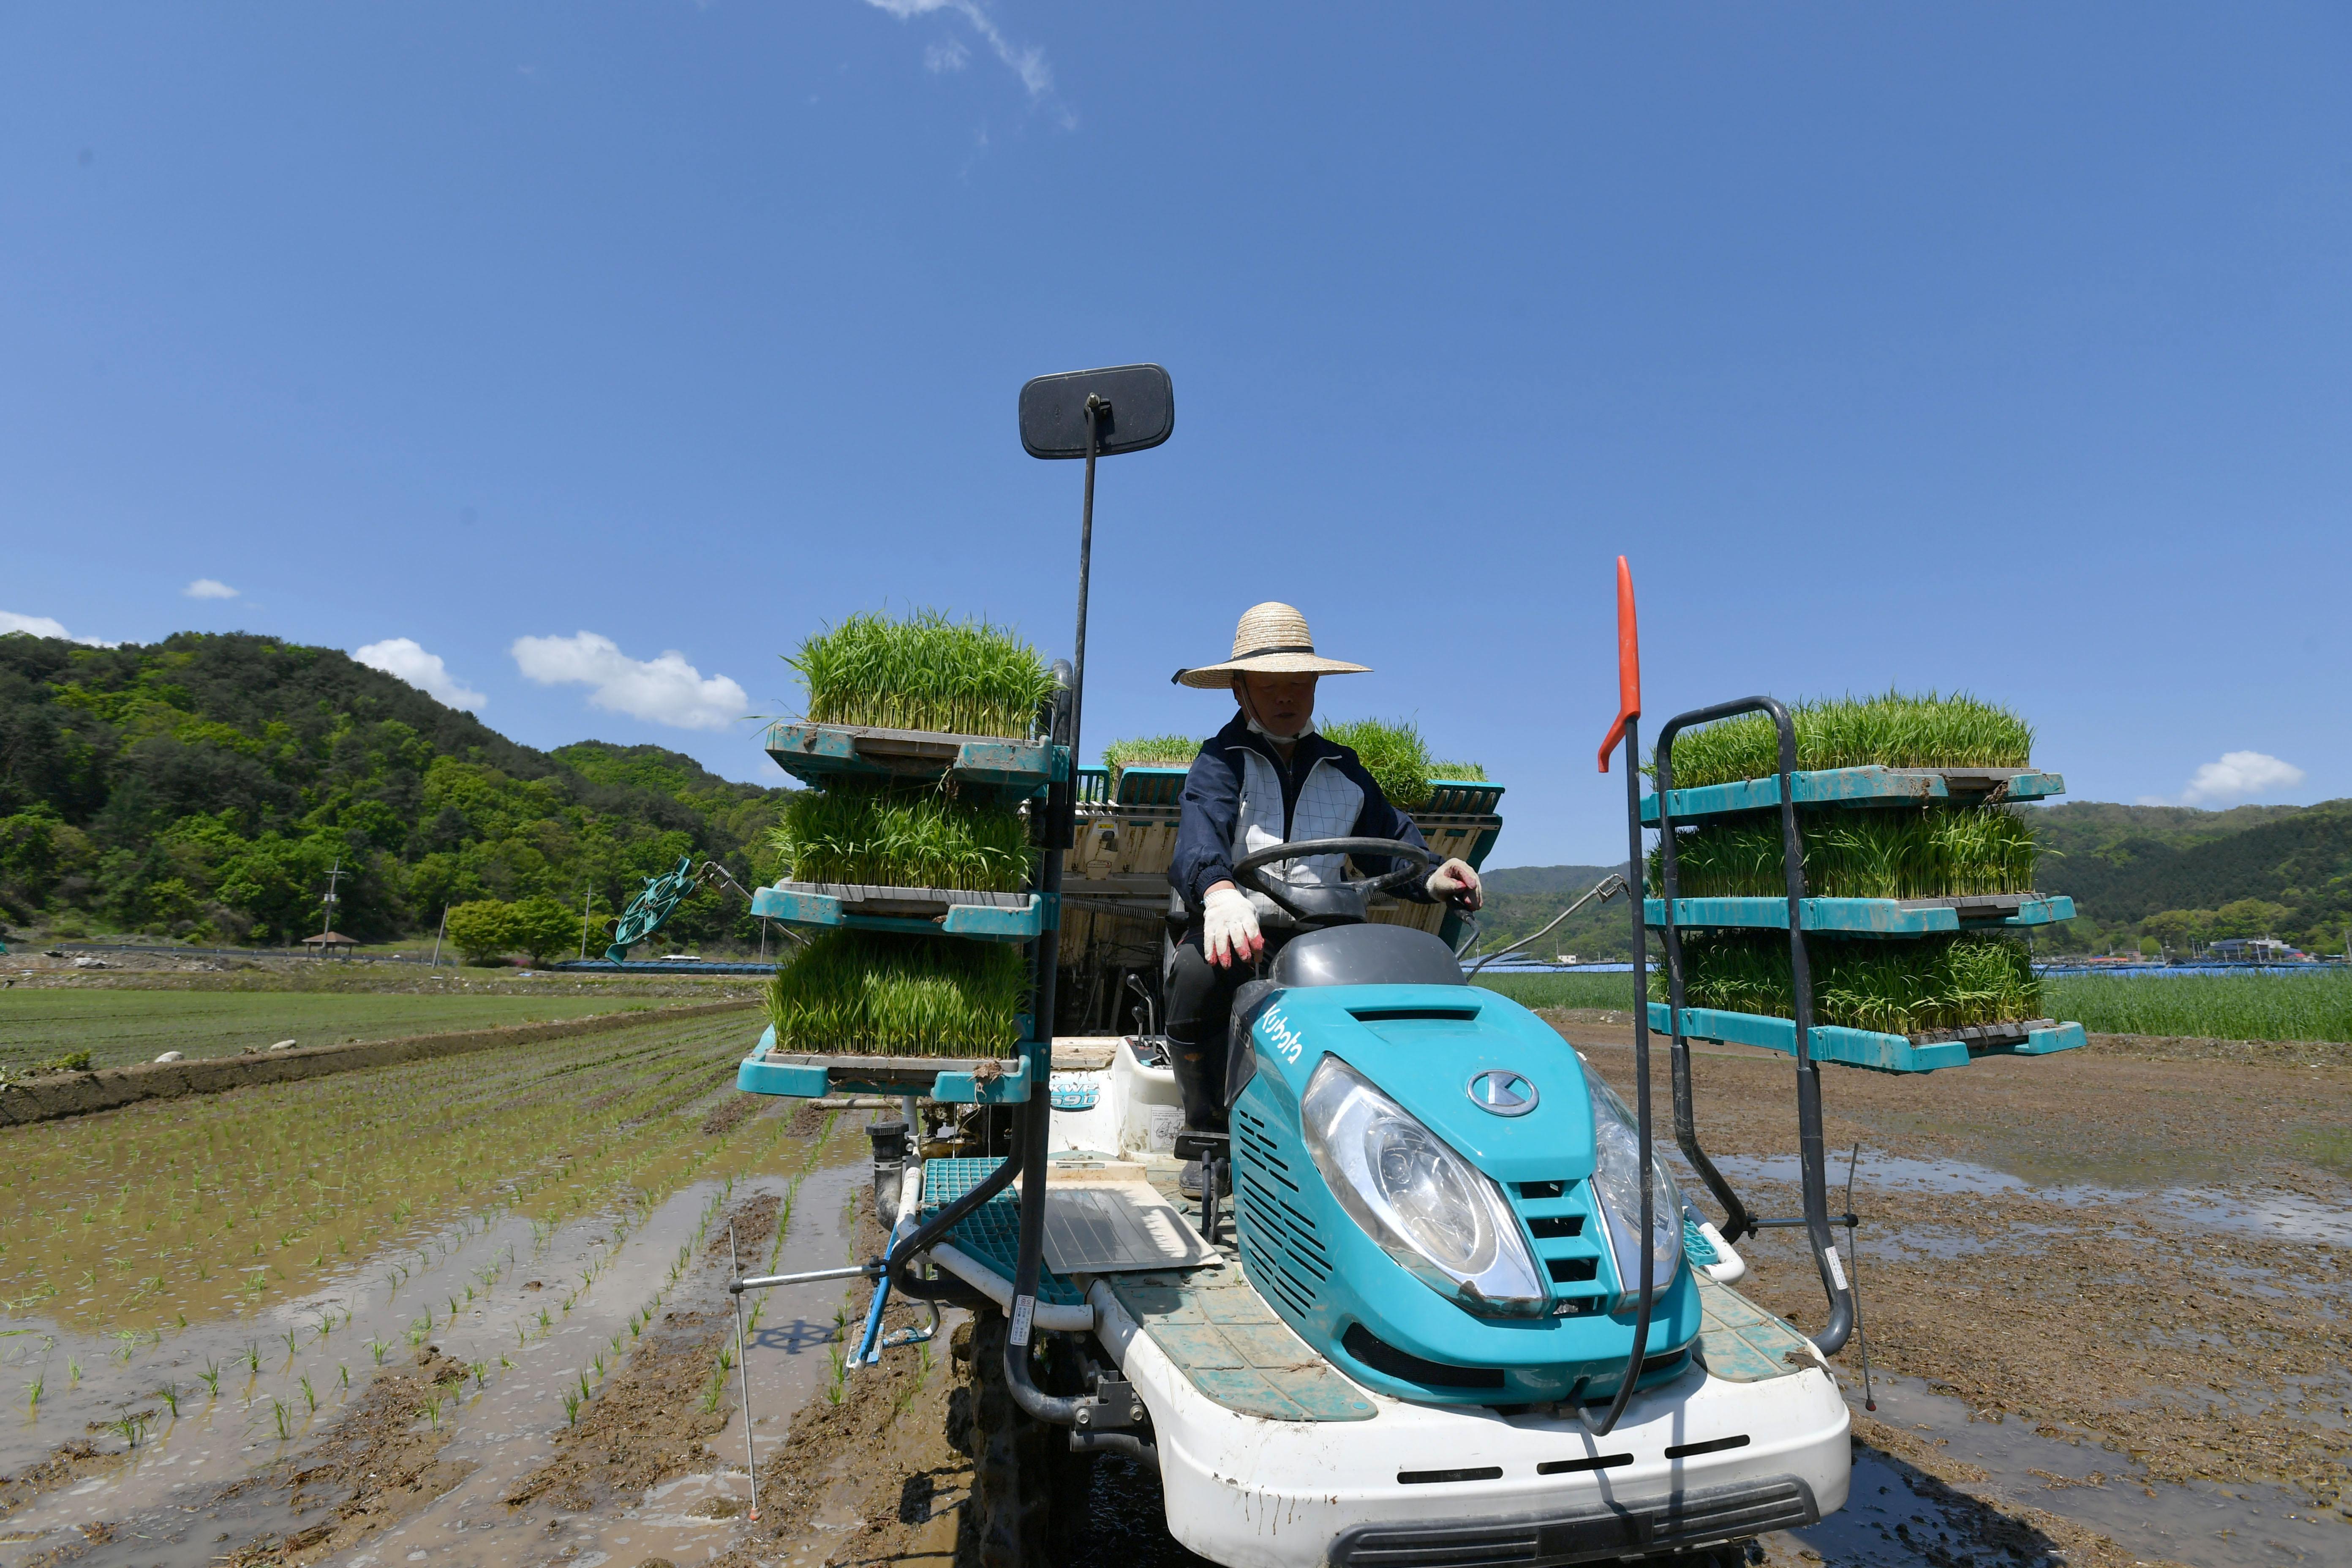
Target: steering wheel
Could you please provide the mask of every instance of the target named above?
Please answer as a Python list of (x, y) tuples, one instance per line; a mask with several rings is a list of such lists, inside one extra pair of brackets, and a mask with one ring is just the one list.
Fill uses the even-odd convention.
[(1305, 921), (1320, 917), (1296, 905), (1286, 894), (1301, 890), (1276, 879), (1260, 877), (1260, 868), (1274, 862), (1322, 855), (1360, 855), (1407, 858), (1412, 862), (1378, 877), (1341, 878), (1339, 887), (1365, 893), (1391, 892), (1423, 879), (1428, 868), (1439, 863), (1439, 857), (1424, 847), (1386, 838), (1349, 837), (1299, 841), (1275, 845), (1244, 857), (1232, 866), (1233, 878), (1241, 887), (1261, 893), (1296, 919)]

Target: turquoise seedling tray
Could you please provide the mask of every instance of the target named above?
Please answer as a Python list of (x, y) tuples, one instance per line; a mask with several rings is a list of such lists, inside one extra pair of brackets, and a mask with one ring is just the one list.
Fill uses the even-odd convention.
[[(2045, 798), (2064, 793), (2063, 776), (2028, 769), (1899, 769), (1872, 766), (1793, 773), (1791, 793), (1796, 805), (1898, 807), (1936, 802), (1972, 804), (1992, 799), (2016, 801)], [(1759, 778), (1671, 791), (1672, 816), (1677, 824), (1692, 824), (1704, 817), (1776, 807), (1781, 803), (1778, 774)], [(1657, 796), (1653, 792), (1641, 801), (1642, 822), (1654, 827), (1658, 822)]]
[(784, 771), (805, 783), (821, 785), (845, 776), (916, 780), (951, 777), (963, 784), (993, 787), (1012, 800), (1033, 796), (1055, 779), (1069, 776), (1069, 750), (1046, 742), (803, 722), (781, 722), (772, 725), (765, 736), (765, 750)]
[[(1904, 937), (1972, 930), (2022, 929), (2073, 920), (2075, 910), (2070, 895), (1906, 900), (1815, 898), (1800, 900), (1800, 920), (1804, 931)], [(1675, 924), (1681, 929), (1717, 928), (1788, 929), (1788, 902), (1785, 897), (1709, 897), (1675, 900)], [(1665, 900), (1652, 898), (1644, 900), (1645, 922), (1654, 929), (1665, 926)]]
[(1030, 1066), (1035, 1042), (1024, 1043), (1019, 1055), (1003, 1059), (933, 1057), (889, 1057), (774, 1053), (774, 1030), (772, 1025), (739, 1068), (737, 1088), (743, 1092), (814, 1099), (835, 1094), (916, 1095), (948, 1103), (1003, 1104), (1024, 1102), (1033, 1092)]
[[(1927, 1041), (1837, 1026), (1816, 1026), (1809, 1031), (1808, 1048), (1812, 1059), (1895, 1073), (1916, 1073), (1961, 1066), (1986, 1055), (2042, 1056), (2084, 1047), (2086, 1037), (2081, 1024), (2038, 1020), (2017, 1026), (1993, 1026), (1953, 1031), (1957, 1038)], [(1795, 1055), (1795, 1027), (1793, 1019), (1702, 1008), (1685, 1008), (1683, 1034), (1691, 1038), (1735, 1043)], [(1650, 1030), (1660, 1035), (1672, 1034), (1672, 1010), (1666, 1003), (1648, 1003)]]
[[(938, 889), (784, 883), (754, 890), (751, 913), (797, 927), (849, 929), (956, 937), (1003, 942), (1024, 942), (1058, 927), (1058, 898), (1046, 894), (992, 895)], [(869, 914), (869, 909), (893, 911)]]

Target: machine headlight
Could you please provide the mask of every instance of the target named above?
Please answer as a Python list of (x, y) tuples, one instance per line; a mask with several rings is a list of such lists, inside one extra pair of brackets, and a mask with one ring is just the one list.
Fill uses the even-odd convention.
[(1300, 1105), (1307, 1152), (1342, 1207), (1387, 1254), (1442, 1294), (1481, 1315), (1539, 1316), (1549, 1299), (1517, 1221), (1498, 1186), (1336, 1057), (1326, 1057), (1313, 1074)]
[[(1636, 1305), (1642, 1258), (1635, 1240), (1640, 1220), (1641, 1167), (1638, 1122), (1621, 1099), (1584, 1063), (1583, 1068), (1592, 1105), (1597, 1161), (1593, 1184), (1620, 1280), (1621, 1293), (1613, 1310), (1622, 1311)], [(1677, 1185), (1654, 1147), (1653, 1223), (1650, 1240), (1654, 1259), (1654, 1300), (1672, 1286), (1682, 1258), (1682, 1202)]]

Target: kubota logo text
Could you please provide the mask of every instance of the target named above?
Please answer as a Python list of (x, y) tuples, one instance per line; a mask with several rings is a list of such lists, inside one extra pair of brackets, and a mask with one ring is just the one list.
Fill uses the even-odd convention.
[(1304, 1044), (1303, 1037), (1290, 1026), (1277, 1008), (1269, 1010), (1259, 1019), (1258, 1029), (1268, 1045), (1295, 1065), (1300, 1060)]

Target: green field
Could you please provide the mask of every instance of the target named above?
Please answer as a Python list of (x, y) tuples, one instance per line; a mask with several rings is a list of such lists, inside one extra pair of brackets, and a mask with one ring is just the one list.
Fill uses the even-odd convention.
[(1615, 973), (1480, 975), (1475, 984), (1493, 989), (1529, 1008), (1631, 1009), (1636, 983), (1631, 973)]
[(306, 1047), (551, 1020), (656, 1007), (659, 1002), (600, 995), (541, 996), (297, 991), (205, 991), (184, 989), (75, 989), (18, 987), (0, 992), (0, 1071), (20, 1073), (34, 1065), (88, 1049), (95, 1067), (121, 1066), (176, 1049), (190, 1058), (231, 1056), (290, 1038)]
[[(2094, 1033), (2229, 1039), (2352, 1042), (2352, 970), (2317, 973), (2141, 977), (2102, 975), (2052, 977), (2042, 981), (2043, 1010), (2058, 1019), (2079, 1022)], [(1482, 976), (1477, 982), (1530, 1007), (1628, 1009), (1633, 983), (1626, 973), (1573, 973)]]
[(663, 1021), (548, 1046), (523, 1044), (221, 1094), (144, 1102), (105, 1114), (0, 1130), (0, 1155), (13, 1177), (0, 1191), (0, 1315), (40, 1314), (78, 1327), (142, 1325), (243, 1314), (301, 1297), (383, 1251), (478, 1210), (519, 1213), (548, 1226), (616, 1208), (637, 1220), (689, 1181), (781, 1170), (789, 1159), (787, 1102), (735, 1094), (731, 1069), (755, 1032), (756, 1013)]
[(2095, 975), (2048, 978), (2042, 983), (2046, 1007), (2054, 1017), (2080, 1022), (2091, 1032), (2256, 1040), (2352, 1041), (2352, 971), (2337, 970), (2315, 973), (2141, 977)]

